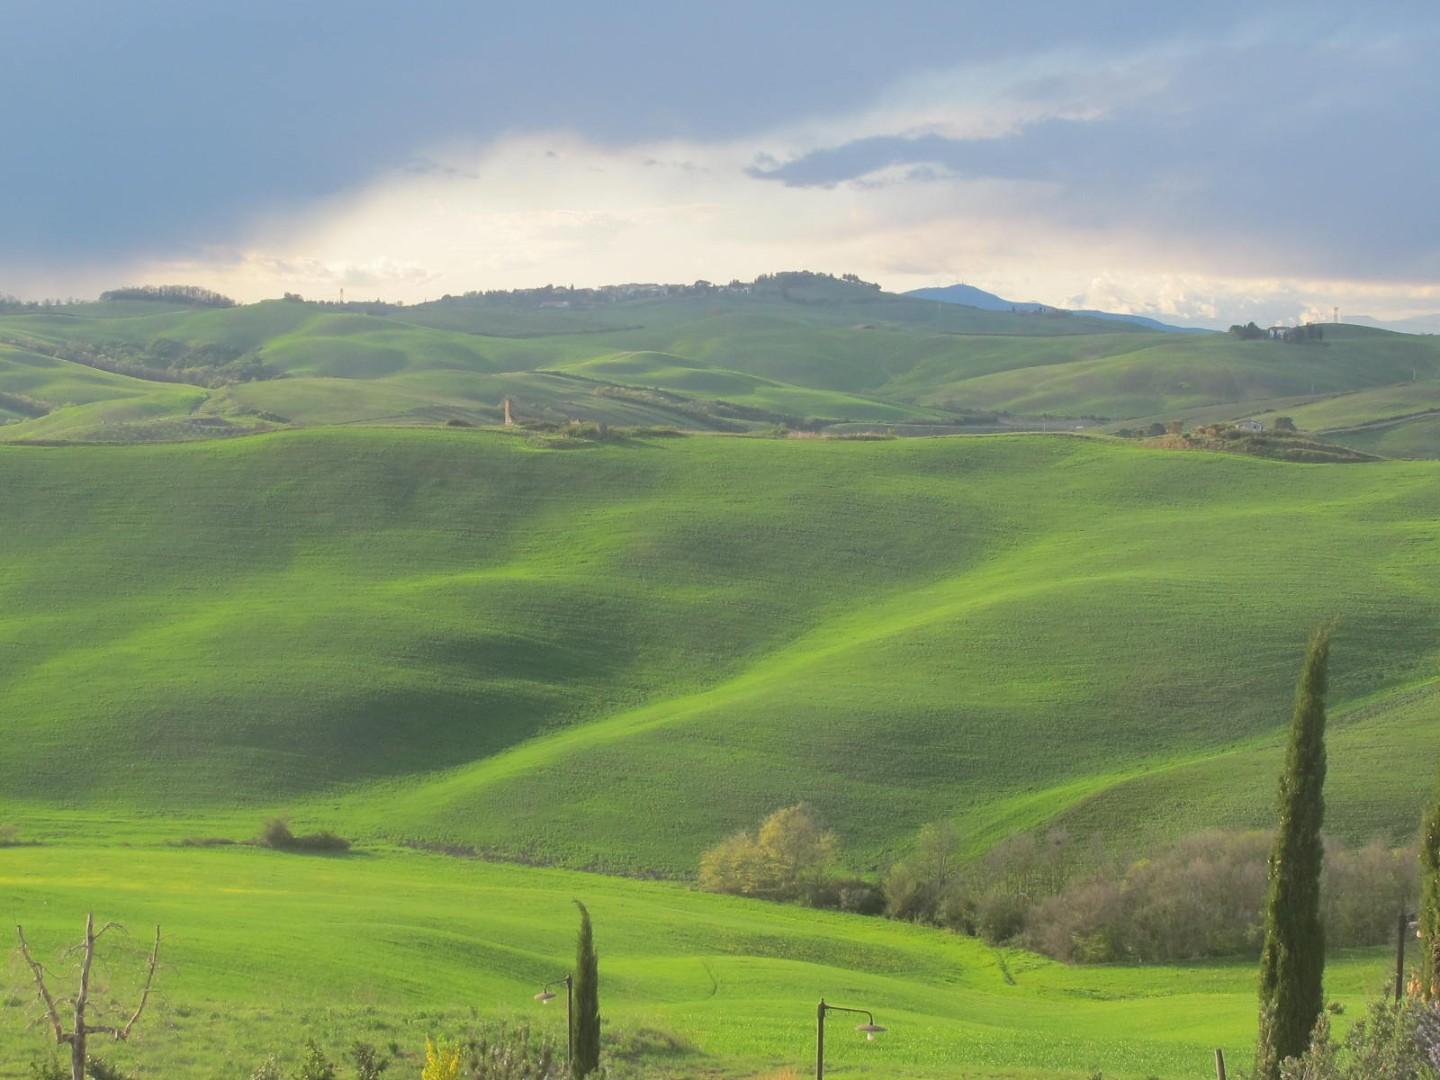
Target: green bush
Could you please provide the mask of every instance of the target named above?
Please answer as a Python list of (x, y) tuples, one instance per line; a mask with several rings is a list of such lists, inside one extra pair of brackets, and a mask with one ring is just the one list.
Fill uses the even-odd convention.
[(355, 1067), (355, 1080), (380, 1080), (381, 1075), (388, 1069), (391, 1063), (388, 1059), (380, 1057), (376, 1048), (371, 1044), (359, 1041), (352, 1045), (350, 1057)]
[(86, 1073), (89, 1080), (134, 1080), (130, 1075), (111, 1065), (99, 1057), (88, 1055), (86, 1061)]
[(1281, 1080), (1435, 1080), (1440, 1076), (1427, 1050), (1429, 1026), (1435, 1022), (1433, 1007), (1412, 998), (1405, 998), (1398, 1004), (1382, 998), (1372, 1004), (1366, 1018), (1356, 1023), (1341, 1044), (1332, 1043), (1328, 1016), (1322, 1013), (1316, 1024), (1308, 1051), (1302, 1057), (1286, 1059), (1280, 1066)]
[(338, 1080), (338, 1074), (334, 1065), (313, 1040), (307, 1040), (306, 1046), (300, 1066), (294, 1075), (294, 1080)]
[(975, 911), (975, 925), (978, 935), (990, 944), (1003, 944), (1018, 938), (1025, 928), (1027, 906), (1022, 898), (1014, 894), (996, 890), (978, 898)]

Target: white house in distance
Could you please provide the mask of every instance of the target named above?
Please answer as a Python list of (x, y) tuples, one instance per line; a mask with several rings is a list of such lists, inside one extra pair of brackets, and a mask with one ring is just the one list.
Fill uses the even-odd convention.
[(1261, 422), (1252, 418), (1247, 418), (1235, 422), (1233, 426), (1239, 430), (1254, 433), (1262, 432), (1265, 425)]

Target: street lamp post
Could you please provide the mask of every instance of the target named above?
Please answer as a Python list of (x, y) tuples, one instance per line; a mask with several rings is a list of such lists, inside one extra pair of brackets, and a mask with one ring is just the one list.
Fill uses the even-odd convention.
[(543, 1005), (547, 1005), (557, 996), (550, 988), (563, 982), (566, 989), (566, 1012), (567, 1034), (566, 1063), (567, 1076), (569, 1071), (573, 1054), (574, 1033), (573, 1026), (573, 977), (569, 973), (562, 977), (545, 984), (540, 993), (534, 995), (534, 999)]
[(869, 1010), (849, 1008), (827, 1004), (822, 997), (818, 1005), (817, 1017), (816, 1080), (824, 1080), (824, 1054), (825, 1020), (828, 1012), (837, 1011), (857, 1014), (866, 1016), (867, 1022), (857, 1026), (855, 1031), (865, 1033), (867, 1041), (873, 1041), (876, 1033), (884, 1033), (887, 1029), (875, 1023), (873, 1014)]

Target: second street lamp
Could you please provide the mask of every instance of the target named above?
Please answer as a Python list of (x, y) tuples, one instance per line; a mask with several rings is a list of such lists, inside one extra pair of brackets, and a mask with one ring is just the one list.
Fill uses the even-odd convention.
[(865, 1034), (867, 1041), (873, 1041), (876, 1034), (886, 1032), (886, 1028), (875, 1023), (873, 1014), (868, 1010), (843, 1007), (827, 1004), (822, 997), (818, 1005), (817, 1014), (816, 1080), (824, 1080), (824, 1054), (825, 1022), (827, 1013), (837, 1011), (857, 1014), (866, 1016), (867, 1022), (857, 1026), (855, 1030)]
[(566, 1056), (566, 1069), (568, 1074), (573, 1053), (574, 1036), (573, 1019), (573, 976), (568, 974), (560, 978), (547, 983), (542, 988), (541, 992), (534, 995), (534, 999), (544, 1005), (548, 1005), (557, 995), (549, 988), (563, 983), (566, 989), (566, 1019), (567, 1033)]

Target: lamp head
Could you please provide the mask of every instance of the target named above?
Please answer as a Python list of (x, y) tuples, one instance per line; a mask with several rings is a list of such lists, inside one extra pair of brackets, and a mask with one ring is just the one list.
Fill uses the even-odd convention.
[(887, 1029), (883, 1026), (878, 1025), (872, 1022), (856, 1026), (856, 1031), (864, 1033), (867, 1041), (874, 1041), (875, 1035), (886, 1031)]
[(550, 991), (546, 990), (534, 995), (534, 1000), (539, 1002), (543, 1005), (547, 1004), (555, 998), (556, 994)]

